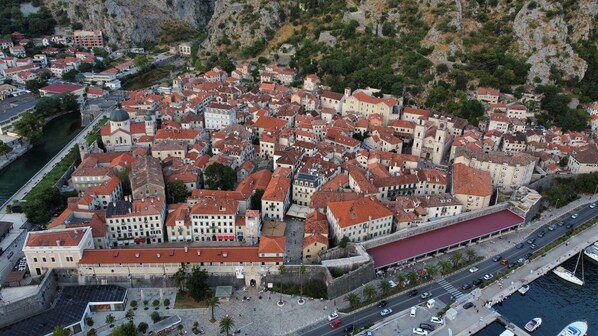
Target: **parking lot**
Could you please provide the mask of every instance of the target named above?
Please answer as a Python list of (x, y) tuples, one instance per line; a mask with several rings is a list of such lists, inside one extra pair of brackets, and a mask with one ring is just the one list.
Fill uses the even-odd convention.
[[(413, 329), (415, 328), (419, 328), (421, 323), (425, 323), (430, 325), (436, 330), (444, 328), (443, 324), (431, 322), (431, 318), (436, 315), (440, 309), (447, 304), (436, 300), (434, 307), (428, 308), (425, 303), (417, 306), (414, 317), (412, 317), (412, 309), (408, 309), (400, 312), (394, 312), (379, 323), (370, 328), (372, 335), (379, 336), (396, 336), (417, 335)], [(423, 335), (426, 334), (424, 329)]]

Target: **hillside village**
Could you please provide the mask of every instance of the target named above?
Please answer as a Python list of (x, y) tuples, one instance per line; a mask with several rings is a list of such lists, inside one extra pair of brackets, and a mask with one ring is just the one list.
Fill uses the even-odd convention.
[[(427, 223), (486, 208), (503, 201), (502, 197), (549, 175), (576, 175), (598, 171), (598, 149), (593, 139), (598, 127), (598, 101), (585, 106), (591, 120), (585, 133), (538, 125), (535, 116), (538, 110), (530, 108), (542, 98), (530, 93), (518, 99), (495, 88), (479, 87), (467, 94), (484, 105), (485, 114), (478, 126), (445, 112), (404, 105), (403, 98), (384, 94), (377, 88), (345, 89), (343, 93), (330, 91), (314, 73), (301, 77), (295, 69), (272, 64), (239, 63), (230, 74), (218, 66), (204, 73), (190, 71), (177, 75), (168, 83), (141, 90), (122, 91), (119, 79), (138, 71), (136, 61), (129, 59), (101, 72), (82, 72), (78, 82), (59, 80), (64, 74), (85, 64), (94, 64), (100, 57), (89, 50), (103, 46), (101, 31), (76, 31), (72, 38), (54, 35), (40, 40), (44, 52), (28, 57), (23, 46), (32, 42), (22, 35), (13, 34), (14, 40), (0, 40), (0, 74), (13, 83), (0, 86), (0, 140), (15, 146), (21, 137), (12, 128), (24, 113), (32, 111), (39, 97), (62, 97), (65, 93), (76, 96), (84, 125), (104, 115), (109, 116), (96, 142), (79, 144), (81, 162), (69, 177), (68, 185), (79, 196), (69, 198), (66, 209), (52, 218), (44, 231), (30, 232), (24, 250), (31, 276), (40, 276), (51, 269), (70, 269), (82, 285), (93, 279), (140, 278), (172, 276), (183, 262), (201, 265), (214, 275), (235, 275), (249, 286), (260, 286), (264, 268), (275, 273), (280, 264), (319, 264), (321, 255), (345, 239), (356, 244), (415, 229)], [(301, 236), (287, 235), (282, 228), (289, 220), (302, 222)], [(43, 75), (50, 81), (35, 94), (23, 87), (28, 81), (41, 79)], [(183, 45), (173, 49), (174, 57), (185, 57), (188, 50)], [(173, 193), (174, 186), (183, 186), (183, 199)], [(300, 246), (298, 255), (290, 254), (291, 246)], [(69, 46), (63, 52), (53, 45)], [(259, 82), (251, 83), (256, 70)]]

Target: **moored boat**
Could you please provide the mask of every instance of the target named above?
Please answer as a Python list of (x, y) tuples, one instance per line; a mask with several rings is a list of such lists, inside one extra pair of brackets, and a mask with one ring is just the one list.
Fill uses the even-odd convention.
[(526, 324), (524, 328), (528, 331), (531, 332), (535, 331), (542, 323), (542, 319), (538, 317), (531, 320)]
[(595, 242), (584, 250), (584, 255), (586, 256), (595, 262), (598, 262), (598, 241), (596, 242)]
[(530, 287), (529, 285), (525, 285), (521, 287), (518, 290), (518, 292), (522, 295), (524, 295), (529, 291)]
[(588, 329), (588, 325), (586, 321), (575, 321), (564, 328), (558, 335), (559, 336), (586, 336), (587, 334)]

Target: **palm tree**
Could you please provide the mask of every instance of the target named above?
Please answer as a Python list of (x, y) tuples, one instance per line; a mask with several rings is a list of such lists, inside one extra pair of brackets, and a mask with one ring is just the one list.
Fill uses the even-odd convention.
[(225, 316), (220, 320), (220, 324), (219, 325), (221, 329), (221, 332), (225, 332), (227, 336), (229, 336), (231, 335), (231, 331), (234, 326), (234, 322), (232, 318), (229, 316)]
[(436, 265), (432, 264), (427, 264), (424, 268), (429, 279), (433, 279), (437, 274), (438, 273), (438, 269)]
[(186, 267), (188, 266), (184, 263), (181, 263), (179, 270), (172, 275), (172, 278), (176, 286), (179, 290), (179, 292), (183, 292), (185, 289), (185, 285), (188, 275), (187, 277), (187, 272)]
[(115, 321), (115, 317), (111, 314), (107, 315), (105, 320), (106, 324), (110, 325)]
[(354, 309), (358, 307), (359, 306), (361, 302), (358, 295), (354, 293), (350, 293), (346, 295), (344, 299), (346, 301), (350, 304), (350, 307)]
[(279, 275), (281, 276), (280, 287), (280, 296), (279, 305), (283, 305), (284, 303), (282, 297), (282, 288), (283, 284), (282, 277), (285, 273), (286, 272), (286, 268), (284, 265), (280, 265), (279, 268)]
[(439, 262), (439, 266), (440, 264), (442, 274), (446, 274), (450, 272), (452, 269), (452, 262), (445, 258), (442, 258)]
[(363, 289), (363, 293), (366, 299), (366, 301), (370, 301), (375, 297), (377, 293), (375, 287), (371, 284), (367, 284)]
[(457, 253), (452, 256), (453, 265), (454, 264), (457, 268), (462, 264), (463, 260), (463, 255), (461, 253)]
[(215, 318), (214, 314), (215, 308), (219, 306), (220, 304), (219, 300), (215, 297), (211, 297), (206, 300), (206, 304), (208, 308), (211, 308), (211, 320), (212, 322), (216, 321)]
[(379, 287), (383, 294), (386, 296), (390, 293), (391, 289), (391, 287), (390, 283), (386, 280), (381, 280), (379, 283)]
[(468, 261), (470, 262), (474, 261), (477, 256), (476, 252), (472, 249), (471, 248), (466, 250), (466, 253)]
[(405, 273), (401, 272), (400, 273), (396, 274), (395, 278), (397, 282), (397, 286), (398, 284), (399, 288), (401, 288), (403, 287), (405, 282), (407, 279)]
[(419, 281), (419, 276), (417, 272), (418, 271), (413, 270), (408, 273), (408, 277), (411, 285), (417, 285), (417, 284)]
[(303, 282), (303, 278), (302, 280), (303, 275), (306, 271), (306, 266), (302, 263), (300, 266), (299, 270), (300, 278), (300, 300), (298, 300), (302, 303), (304, 301), (302, 296)]

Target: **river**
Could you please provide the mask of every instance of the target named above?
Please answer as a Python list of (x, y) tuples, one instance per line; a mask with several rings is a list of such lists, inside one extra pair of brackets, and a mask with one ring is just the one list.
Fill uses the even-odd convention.
[(40, 169), (49, 161), (73, 138), (82, 130), (79, 111), (67, 114), (57, 117), (45, 125), (41, 143), (30, 150), (10, 165), (0, 171), (0, 205), (8, 199), (18, 190)]
[[(530, 289), (524, 297), (518, 293), (512, 295), (500, 304), (493, 306), (507, 319), (522, 328), (528, 321), (535, 317), (541, 317), (543, 321), (542, 325), (532, 334), (536, 336), (555, 336), (568, 324), (577, 320), (584, 320), (588, 322), (588, 335), (598, 335), (598, 310), (595, 300), (598, 296), (598, 265), (585, 257), (584, 263), (585, 282), (583, 286), (577, 286), (564, 281), (559, 278), (550, 271), (530, 284)], [(479, 336), (497, 336), (505, 329), (494, 323), (484, 330), (475, 335)], [(564, 262), (563, 266), (568, 269), (574, 270), (577, 259), (577, 255)], [(581, 277), (581, 261), (577, 270), (577, 275)]]

